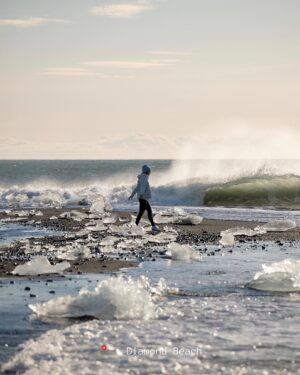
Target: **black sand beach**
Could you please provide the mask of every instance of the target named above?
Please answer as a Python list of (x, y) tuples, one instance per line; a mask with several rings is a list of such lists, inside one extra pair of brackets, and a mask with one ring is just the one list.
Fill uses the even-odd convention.
[[(39, 244), (40, 246), (51, 245), (59, 248), (73, 240), (87, 238), (87, 235), (81, 235), (77, 233), (84, 228), (89, 219), (84, 219), (80, 222), (73, 219), (59, 216), (75, 209), (63, 208), (48, 208), (38, 210), (44, 214), (40, 216), (31, 215), (20, 217), (13, 211), (8, 213), (4, 212), (0, 212), (0, 220), (4, 220), (6, 223), (17, 222), (26, 226), (30, 221), (30, 225), (49, 229), (60, 232), (60, 234), (46, 237), (37, 239), (33, 238), (29, 238), (29, 243)], [(120, 254), (113, 259), (102, 254), (102, 257), (97, 259), (86, 259), (70, 261), (71, 266), (64, 274), (98, 273), (105, 273), (116, 272), (122, 268), (133, 267), (138, 265), (140, 261), (149, 260), (155, 260), (155, 256), (161, 256), (162, 254), (155, 250), (156, 245), (150, 245), (151, 248), (146, 257), (144, 251), (129, 251), (128, 253), (130, 260), (124, 254)], [(204, 244), (217, 244), (220, 239), (220, 232), (230, 228), (241, 227), (253, 229), (258, 225), (263, 223), (254, 222), (217, 220), (212, 220), (204, 219), (202, 223), (197, 225), (171, 225), (178, 233), (177, 242), (181, 244), (199, 245)], [(0, 278), (25, 277), (23, 276), (13, 275), (11, 273), (16, 266), (24, 263), (24, 250), (22, 250), (22, 242), (16, 240), (14, 243), (1, 248), (0, 267)], [(275, 241), (280, 245), (282, 241), (295, 241), (300, 240), (300, 232), (299, 227), (283, 232), (270, 232), (252, 237), (242, 236), (236, 237), (239, 242), (247, 242), (259, 245), (259, 241)], [(112, 212), (113, 215), (117, 216), (123, 220), (130, 219), (131, 212)], [(87, 209), (80, 209), (76, 208), (76, 212), (89, 213)], [(94, 233), (100, 239), (106, 236), (102, 233)], [(75, 236), (66, 238), (63, 233), (73, 234)], [(55, 263), (62, 261), (54, 258), (52, 261)], [(207, 252), (204, 245), (202, 252)], [(33, 277), (45, 277), (45, 275), (38, 276)], [(52, 219), (55, 215), (56, 219)]]

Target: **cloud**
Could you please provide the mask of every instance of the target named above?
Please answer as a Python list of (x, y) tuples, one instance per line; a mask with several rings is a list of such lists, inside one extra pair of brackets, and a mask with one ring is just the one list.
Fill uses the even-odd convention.
[(67, 76), (89, 76), (94, 75), (94, 73), (86, 69), (82, 68), (49, 68), (44, 70), (43, 75), (48, 75)]
[(90, 14), (97, 16), (112, 18), (131, 18), (136, 16), (146, 11), (153, 9), (153, 6), (144, 4), (136, 4), (128, 3), (126, 4), (121, 4), (107, 5), (97, 6), (90, 9)]
[(51, 23), (69, 23), (70, 21), (64, 19), (44, 18), (34, 18), (30, 17), (32, 18), (20, 19), (0, 19), (0, 26), (10, 26), (20, 28), (29, 28), (38, 26)]
[(172, 63), (176, 62), (176, 60), (169, 60), (163, 59), (161, 60), (137, 61), (114, 60), (110, 61), (105, 60), (95, 61), (90, 61), (82, 62), (83, 65), (91, 66), (96, 67), (120, 68), (129, 69), (147, 69), (151, 68), (164, 67), (169, 65)]
[(194, 53), (189, 52), (177, 51), (157, 50), (153, 51), (148, 51), (148, 53), (154, 55), (171, 56), (189, 56), (193, 54)]
[(28, 140), (22, 140), (5, 137), (0, 137), (0, 159), (60, 159), (73, 159), (75, 158), (82, 159), (152, 159), (158, 157), (167, 158), (175, 152), (175, 143), (170, 139), (160, 136), (141, 134), (136, 133), (118, 137), (102, 137), (100, 141), (82, 142), (67, 141), (65, 142), (47, 142), (43, 140), (39, 142)]

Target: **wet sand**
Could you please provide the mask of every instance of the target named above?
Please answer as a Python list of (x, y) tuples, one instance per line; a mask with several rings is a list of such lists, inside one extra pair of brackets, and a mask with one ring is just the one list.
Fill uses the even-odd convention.
[[(64, 232), (74, 234), (74, 241), (79, 238), (87, 238), (87, 235), (77, 236), (78, 231), (84, 228), (86, 223), (91, 219), (84, 219), (78, 222), (72, 218), (59, 217), (62, 214), (73, 210), (85, 213), (89, 213), (88, 208), (65, 209), (47, 208), (49, 209), (37, 209), (43, 213), (42, 217), (31, 214), (24, 217), (17, 216), (13, 210), (11, 213), (0, 212), (0, 220), (7, 222), (15, 222), (26, 225), (30, 222), (34, 226), (61, 231), (62, 233), (58, 236), (53, 236), (36, 239), (29, 239), (30, 242), (38, 243), (42, 245), (46, 245), (50, 244), (56, 247), (62, 247), (73, 239), (64, 237)], [(253, 229), (258, 225), (264, 223), (251, 222), (216, 220), (204, 220), (200, 225), (170, 225), (178, 231), (177, 242), (182, 244), (186, 243), (191, 244), (218, 244), (220, 237), (220, 232), (227, 229), (235, 227), (244, 227)], [(144, 251), (131, 251), (136, 260), (129, 260), (122, 254), (115, 259), (111, 259), (104, 255), (99, 259), (93, 259), (70, 261), (71, 268), (66, 271), (65, 275), (72, 274), (91, 273), (116, 272), (122, 268), (133, 267), (138, 265), (140, 261), (147, 259)], [(0, 278), (7, 277), (21, 277), (11, 274), (12, 270), (19, 264), (24, 264), (24, 253), (21, 242), (17, 241), (11, 246), (2, 248), (0, 252)], [(244, 242), (271, 241), (275, 241), (280, 244), (287, 241), (296, 241), (300, 240), (300, 232), (299, 227), (283, 232), (270, 232), (265, 234), (252, 237), (242, 236), (236, 236), (237, 241)], [(158, 252), (155, 249), (155, 245), (148, 245), (150, 251), (147, 252), (148, 260), (154, 260)], [(111, 213), (124, 220), (129, 219), (132, 213), (120, 212)], [(99, 239), (104, 238), (106, 234), (101, 233), (97, 234)], [(62, 260), (53, 259), (54, 264)], [(56, 219), (49, 219), (55, 215)], [(159, 226), (163, 228), (164, 224)], [(117, 225), (123, 224), (119, 222)]]

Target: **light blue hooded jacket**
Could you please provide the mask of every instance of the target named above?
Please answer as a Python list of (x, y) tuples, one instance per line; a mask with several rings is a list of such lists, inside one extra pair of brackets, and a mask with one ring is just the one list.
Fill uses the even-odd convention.
[(148, 179), (149, 179), (149, 175), (145, 173), (141, 173), (143, 174), (138, 175), (138, 181), (136, 186), (131, 195), (132, 198), (136, 193), (138, 198), (139, 199), (143, 199), (147, 200), (151, 199), (151, 192), (150, 185)]

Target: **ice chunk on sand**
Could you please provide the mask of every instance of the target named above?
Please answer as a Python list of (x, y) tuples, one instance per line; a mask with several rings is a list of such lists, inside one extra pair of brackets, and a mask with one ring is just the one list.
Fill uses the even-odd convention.
[(249, 228), (239, 227), (234, 227), (236, 228), (232, 228), (222, 231), (220, 234), (222, 239), (218, 242), (223, 246), (234, 246), (235, 242), (235, 237), (233, 236), (240, 235), (253, 236), (266, 233), (266, 229), (253, 230)]
[(235, 242), (235, 239), (233, 234), (231, 233), (225, 233), (221, 232), (221, 238), (219, 242), (222, 246), (226, 247), (227, 246), (234, 246)]
[(102, 224), (98, 224), (94, 226), (87, 226), (86, 229), (93, 232), (97, 232), (106, 231), (107, 229), (108, 228), (104, 225)]
[(24, 210), (19, 210), (21, 211), (16, 211), (12, 213), (20, 217), (27, 217), (29, 214), (29, 212)]
[(157, 224), (179, 224), (192, 225), (196, 225), (200, 224), (203, 220), (204, 219), (200, 216), (195, 214), (190, 214), (182, 216), (178, 215), (172, 216), (167, 216), (160, 214), (156, 214), (154, 220)]
[(119, 239), (118, 237), (112, 236), (106, 236), (108, 237), (103, 238), (100, 243), (101, 246), (111, 246), (115, 244)]
[(273, 221), (260, 226), (258, 226), (253, 229), (241, 227), (231, 228), (220, 233), (221, 237), (220, 244), (224, 246), (232, 246), (235, 244), (235, 240), (234, 236), (240, 235), (251, 236), (259, 235), (264, 234), (268, 232), (274, 232), (278, 231), (280, 232), (295, 228), (297, 224), (292, 220), (276, 220), (278, 221)]
[(95, 201), (94, 201), (90, 208), (90, 212), (94, 214), (101, 215), (110, 210), (111, 208), (109, 204), (105, 199), (105, 198), (101, 196)]
[(147, 235), (146, 238), (150, 243), (153, 243), (164, 244), (176, 241), (177, 237), (177, 235), (173, 233), (160, 233), (156, 235)]
[(260, 230), (262, 229), (268, 232), (272, 232), (276, 231), (280, 232), (295, 228), (297, 226), (296, 225), (295, 221), (291, 220), (277, 220), (265, 224), (261, 226), (256, 227), (255, 230)]
[(117, 222), (118, 218), (115, 216), (108, 216), (104, 218), (103, 221), (104, 224), (113, 224)]
[(76, 236), (84, 236), (89, 234), (90, 233), (90, 229), (89, 231), (86, 227), (85, 229), (82, 229), (74, 234), (76, 234)]
[(168, 251), (171, 255), (172, 259), (177, 260), (200, 260), (201, 258), (198, 252), (194, 250), (191, 246), (187, 245), (182, 245), (175, 242), (168, 244)]
[(66, 246), (66, 248), (65, 249), (61, 249), (56, 253), (56, 257), (59, 259), (75, 260), (78, 259), (88, 259), (92, 257), (91, 252), (89, 248), (85, 246), (74, 246), (76, 247), (70, 246)]
[(187, 215), (187, 213), (183, 208), (179, 207), (172, 207), (174, 208), (169, 208), (161, 212), (161, 215), (168, 216), (183, 216)]
[(203, 220), (204, 219), (200, 216), (195, 214), (192, 214), (181, 217), (178, 217), (178, 224), (195, 225), (196, 225), (200, 224)]
[(142, 277), (135, 281), (131, 279), (126, 279), (122, 277), (116, 277), (100, 282), (95, 289), (95, 291), (81, 290), (78, 296), (66, 296), (57, 298), (41, 304), (29, 305), (30, 309), (39, 317), (56, 318), (67, 318), (84, 317), (88, 316), (106, 320), (111, 320), (115, 319), (122, 320), (136, 319), (147, 320), (155, 317), (155, 306), (153, 299), (148, 281)]
[(164, 229), (163, 227), (164, 232), (167, 232), (172, 233), (178, 235), (178, 232), (173, 228), (169, 226), (164, 226)]
[(66, 269), (70, 267), (70, 263), (66, 262), (59, 263), (55, 265), (51, 265), (46, 256), (37, 256), (30, 261), (22, 265), (18, 265), (12, 272), (12, 274), (19, 275), (33, 275), (44, 274), (57, 273), (61, 273)]
[(293, 259), (286, 259), (279, 262), (272, 263), (271, 265), (262, 265), (263, 271), (258, 273), (254, 276), (254, 280), (249, 284), (249, 287), (259, 290), (275, 292), (296, 292), (300, 291), (300, 261)]

